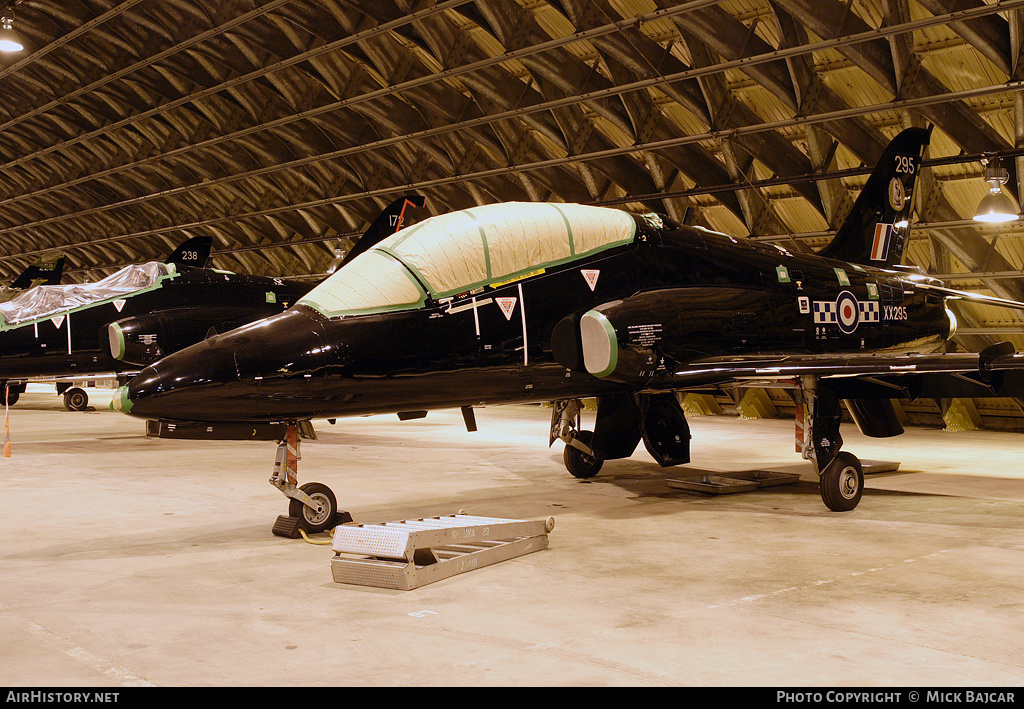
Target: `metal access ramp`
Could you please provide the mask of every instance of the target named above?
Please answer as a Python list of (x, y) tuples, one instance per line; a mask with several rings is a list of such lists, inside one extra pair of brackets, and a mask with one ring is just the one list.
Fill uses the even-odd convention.
[(712, 495), (729, 494), (755, 491), (763, 488), (797, 483), (800, 478), (800, 474), (783, 473), (759, 470), (754, 471), (715, 473), (704, 473), (697, 475), (665, 480), (669, 487)]
[(334, 582), (402, 590), (408, 590), (467, 571), (547, 548), (548, 542), (547, 534), (553, 529), (554, 519), (527, 521), (473, 516), (461, 514), (376, 524), (342, 525), (335, 528), (332, 547), (335, 553), (331, 563)]

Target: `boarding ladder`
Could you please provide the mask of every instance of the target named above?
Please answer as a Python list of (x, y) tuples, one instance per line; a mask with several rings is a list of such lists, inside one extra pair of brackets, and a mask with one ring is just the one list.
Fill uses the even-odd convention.
[(460, 514), (375, 524), (340, 525), (334, 529), (332, 571), (336, 583), (370, 586), (400, 590), (408, 590), (467, 571), (547, 548), (548, 544), (547, 534), (553, 529), (554, 519), (527, 521)]

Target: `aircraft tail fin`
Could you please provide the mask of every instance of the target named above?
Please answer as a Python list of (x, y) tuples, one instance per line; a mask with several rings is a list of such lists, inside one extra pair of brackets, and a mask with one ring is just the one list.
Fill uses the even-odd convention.
[(201, 268), (205, 268), (211, 256), (213, 238), (209, 236), (197, 236), (184, 241), (164, 262)]
[(896, 136), (886, 148), (848, 215), (829, 244), (818, 253), (822, 256), (860, 264), (886, 268), (901, 263), (909, 234), (914, 186), (931, 132), (930, 128), (907, 128)]
[(24, 290), (37, 285), (57, 285), (61, 282), (65, 258), (63, 254), (55, 259), (48, 261), (39, 261), (30, 265), (10, 284), (9, 288)]
[(414, 208), (421, 209), (425, 206), (425, 197), (421, 195), (406, 195), (395, 200), (384, 209), (335, 268), (340, 268), (357, 256), (389, 236), (412, 223), (412, 219), (407, 210)]

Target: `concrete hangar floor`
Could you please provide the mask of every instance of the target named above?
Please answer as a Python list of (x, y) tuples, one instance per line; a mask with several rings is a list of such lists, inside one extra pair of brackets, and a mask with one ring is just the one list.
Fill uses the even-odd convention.
[(685, 469), (660, 469), (641, 448), (629, 461), (610, 462), (591, 482), (572, 479), (563, 469), (561, 443), (547, 449), (548, 408), (500, 407), (477, 410), (478, 432), (466, 432), (459, 412), (433, 412), (425, 419), (401, 422), (391, 415), (315, 423), (319, 440), (303, 442), (299, 480), (326, 482), (358, 524), (458, 513), (526, 520), (555, 517), (548, 548), (406, 591), (336, 583), (331, 574), (332, 547), (272, 535), (273, 521), (287, 510), (285, 498), (268, 484), (276, 449), (268, 442), (200, 442), (147, 438), (141, 422), (105, 410), (106, 399), (95, 389), (92, 412), (70, 413), (50, 390), (30, 390), (10, 412), (11, 457), (0, 460), (0, 685), (11, 687), (226, 686), (910, 686), (1020, 686), (1024, 681), (1024, 479), (1020, 434), (912, 429), (899, 440), (871, 441), (850, 430), (846, 446), (863, 458), (901, 461), (900, 473), (869, 475), (864, 499), (853, 513), (829, 513), (810, 480), (736, 495), (707, 496), (674, 489), (665, 480), (696, 471), (767, 470), (811, 473), (792, 451), (792, 422), (710, 417), (693, 418), (693, 463)]

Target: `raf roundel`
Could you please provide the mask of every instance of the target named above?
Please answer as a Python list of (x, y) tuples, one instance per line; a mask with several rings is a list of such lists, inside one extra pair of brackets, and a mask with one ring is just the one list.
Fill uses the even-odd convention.
[(859, 304), (855, 296), (848, 291), (843, 291), (837, 298), (836, 304), (837, 312), (837, 323), (841, 331), (846, 334), (852, 334), (857, 328), (859, 323), (860, 309)]

